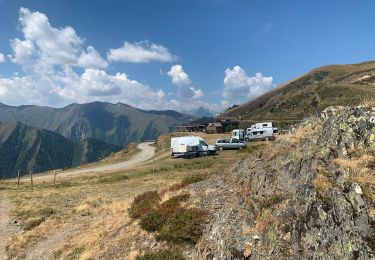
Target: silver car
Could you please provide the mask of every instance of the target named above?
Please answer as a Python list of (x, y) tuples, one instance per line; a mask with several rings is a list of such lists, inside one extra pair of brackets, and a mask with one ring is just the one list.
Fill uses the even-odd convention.
[(232, 149), (240, 149), (240, 150), (247, 147), (247, 145), (246, 143), (235, 138), (229, 138), (225, 139), (218, 139), (215, 145), (215, 146), (217, 150)]

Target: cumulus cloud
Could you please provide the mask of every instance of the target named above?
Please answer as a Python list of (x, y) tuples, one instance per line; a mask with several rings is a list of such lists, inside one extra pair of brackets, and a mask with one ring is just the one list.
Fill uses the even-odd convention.
[[(177, 97), (166, 95), (162, 89), (155, 89), (134, 79), (124, 73), (110, 73), (106, 70), (108, 63), (93, 46), (87, 46), (84, 39), (78, 36), (75, 30), (70, 26), (57, 28), (50, 24), (47, 16), (43, 13), (31, 11), (25, 8), (21, 8), (19, 14), (19, 28), (24, 36), (10, 41), (12, 53), (7, 57), (9, 61), (19, 65), (23, 72), (21, 73), (16, 72), (11, 77), (0, 77), (0, 101), (13, 105), (28, 104), (62, 106), (74, 102), (82, 103), (94, 101), (122, 102), (143, 109), (157, 109), (190, 110), (201, 106), (217, 112), (227, 107), (227, 103), (214, 104), (199, 100), (203, 95), (202, 90), (194, 88), (188, 75), (180, 65), (174, 65), (168, 73), (177, 89)], [(147, 62), (155, 60), (164, 61), (171, 61), (177, 59), (164, 46), (146, 42), (132, 44), (124, 43), (125, 49), (121, 48), (116, 51), (112, 50), (107, 54), (114, 60), (118, 59), (136, 62)], [(125, 54), (129, 48), (135, 51), (131, 54)], [(190, 98), (188, 103), (186, 98)]]
[(197, 89), (192, 86), (192, 83), (187, 73), (186, 73), (181, 65), (175, 65), (171, 67), (171, 69), (167, 72), (168, 76), (172, 79), (172, 83), (177, 87), (177, 92), (178, 96), (185, 98), (189, 98), (198, 99), (202, 97), (203, 97), (204, 93), (201, 89)]
[(246, 101), (242, 98), (250, 99), (248, 98), (254, 98), (274, 88), (273, 79), (272, 77), (264, 77), (259, 71), (255, 76), (251, 77), (247, 75), (246, 71), (239, 66), (236, 66), (232, 69), (228, 68), (225, 70), (225, 74), (224, 83), (225, 87), (222, 96), (227, 99), (233, 99), (241, 101), (239, 102)]
[(108, 62), (103, 59), (95, 48), (91, 46), (87, 46), (87, 51), (82, 53), (78, 59), (78, 64), (80, 67), (87, 68), (104, 68), (108, 67)]
[(76, 34), (75, 30), (70, 25), (63, 28), (56, 28), (51, 25), (46, 15), (39, 12), (33, 12), (26, 8), (20, 8), (19, 15), (19, 22), (24, 39), (15, 39), (11, 40), (11, 46), (13, 53), (10, 57), (13, 62), (22, 66), (25, 71), (30, 72), (37, 71), (47, 73), (52, 73), (54, 66), (70, 66), (86, 68), (104, 68), (109, 65), (92, 46), (87, 47), (86, 52), (83, 48), (84, 40)]
[(177, 59), (176, 55), (171, 54), (168, 48), (158, 44), (152, 43), (146, 40), (146, 41), (131, 43), (125, 41), (122, 47), (115, 49), (110, 49), (107, 55), (109, 61), (125, 62), (142, 63), (148, 63), (152, 61), (171, 62)]
[[(12, 54), (10, 56), (11, 61), (21, 66), (25, 75), (24, 77), (15, 76), (7, 78), (0, 78), (0, 99), (12, 104), (32, 104), (60, 106), (72, 102), (88, 102), (96, 100), (127, 103), (131, 105), (147, 109), (162, 107), (164, 102), (164, 92), (160, 90), (154, 90), (150, 87), (128, 77), (125, 73), (109, 74), (104, 70), (108, 65), (107, 61), (102, 58), (97, 50), (92, 46), (84, 47), (84, 40), (78, 36), (72, 27), (56, 28), (50, 24), (46, 15), (39, 12), (33, 12), (25, 8), (21, 8), (19, 14), (20, 29), (25, 39), (11, 39)], [(79, 74), (75, 68), (82, 68), (83, 72)]]
[[(29, 54), (33, 54), (48, 63), (60, 65), (64, 64), (73, 64), (76, 62), (76, 58), (80, 51), (80, 47), (84, 41), (79, 37), (78, 37), (74, 29), (69, 26), (59, 29), (51, 26), (46, 15), (39, 12), (32, 12), (28, 9), (21, 7), (19, 21), (25, 38), (24, 42), (18, 39), (13, 42), (15, 53), (15, 62), (19, 61), (19, 57), (28, 58), (33, 56)], [(25, 56), (25, 52), (19, 47), (27, 46), (27, 56)], [(19, 53), (15, 51), (21, 51)]]
[(5, 55), (1, 53), (0, 54), (0, 63), (5, 62)]

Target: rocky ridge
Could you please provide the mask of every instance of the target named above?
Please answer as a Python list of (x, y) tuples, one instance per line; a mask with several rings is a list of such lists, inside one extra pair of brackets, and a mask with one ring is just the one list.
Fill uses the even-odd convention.
[(375, 239), (374, 231), (375, 223), (374, 203), (375, 199), (375, 109), (339, 107), (329, 107), (323, 111), (319, 117), (306, 119), (292, 134), (280, 136), (276, 142), (268, 148), (259, 151), (247, 159), (237, 163), (229, 170), (210, 179), (191, 185), (188, 190), (196, 200), (197, 206), (210, 211), (202, 239), (191, 252), (192, 259), (374, 259)]

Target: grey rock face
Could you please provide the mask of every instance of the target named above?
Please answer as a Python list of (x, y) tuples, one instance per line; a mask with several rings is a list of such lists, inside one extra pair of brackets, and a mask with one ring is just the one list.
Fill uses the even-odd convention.
[(336, 160), (349, 160), (354, 152), (371, 153), (375, 151), (375, 110), (363, 108), (330, 107), (323, 111), (319, 117), (305, 120), (292, 136), (284, 136), (264, 151), (253, 155), (248, 159), (238, 163), (230, 170), (214, 178), (192, 185), (190, 190), (200, 201), (200, 207), (210, 210), (210, 217), (206, 224), (204, 236), (192, 253), (193, 259), (374, 259), (374, 220), (367, 214), (374, 207), (363, 191), (362, 187), (350, 178), (353, 173), (344, 167), (337, 167)]

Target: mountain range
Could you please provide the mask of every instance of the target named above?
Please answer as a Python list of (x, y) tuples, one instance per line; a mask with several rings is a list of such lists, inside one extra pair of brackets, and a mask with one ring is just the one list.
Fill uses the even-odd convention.
[(20, 122), (33, 127), (49, 130), (60, 134), (67, 138), (73, 142), (77, 143), (86, 138), (92, 138), (123, 147), (132, 142), (149, 139), (155, 139), (160, 135), (168, 132), (183, 123), (194, 119), (195, 117), (170, 110), (164, 111), (152, 110), (148, 111), (135, 108), (125, 104), (119, 103), (115, 104), (104, 102), (93, 102), (85, 104), (72, 104), (62, 108), (54, 108), (50, 107), (29, 105), (25, 106), (10, 106), (0, 103), (0, 122)]
[(28, 126), (19, 122), (12, 122), (8, 123), (0, 123), (0, 179), (4, 178), (15, 177), (19, 171), (21, 176), (29, 173), (29, 171), (36, 172), (41, 172), (53, 169), (57, 169), (81, 165), (82, 164), (96, 161), (122, 149), (120, 146), (105, 143), (101, 141), (89, 138), (81, 140), (79, 143), (75, 143), (60, 135), (51, 131)]
[(246, 125), (259, 121), (272, 121), (277, 123), (282, 126), (290, 125), (298, 122), (307, 116), (317, 114), (328, 106), (349, 106), (371, 103), (375, 100), (375, 61), (371, 61), (358, 64), (342, 65), (331, 65), (318, 68), (307, 73), (278, 87), (271, 91), (242, 105), (230, 109), (219, 115), (219, 118), (228, 118), (241, 120)]

